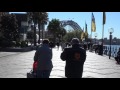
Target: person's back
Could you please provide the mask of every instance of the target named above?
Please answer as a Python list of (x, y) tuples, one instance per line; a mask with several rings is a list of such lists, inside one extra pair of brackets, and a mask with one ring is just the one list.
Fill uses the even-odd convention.
[(120, 64), (120, 47), (119, 50), (117, 53), (117, 63)]
[(37, 49), (37, 50), (34, 57), (34, 61), (38, 61), (37, 71), (38, 73), (38, 77), (42, 77), (41, 78), (43, 77), (44, 79), (44, 74), (43, 76), (44, 72), (48, 73), (47, 76), (45, 74), (45, 78), (48, 78), (51, 71), (53, 67), (51, 59), (52, 59), (52, 49), (49, 48), (49, 43), (46, 43), (45, 39), (43, 42), (43, 45)]
[(118, 52), (117, 51), (117, 56), (120, 57), (120, 48)]
[(82, 48), (81, 48), (79, 44), (73, 44), (72, 47), (66, 48), (65, 49), (63, 52), (62, 54), (61, 52), (61, 58), (64, 62), (66, 60), (65, 72), (65, 76), (68, 78), (82, 78), (83, 68), (84, 63), (86, 59), (86, 51)]
[(48, 69), (51, 69), (52, 67), (52, 61), (51, 63), (52, 55), (52, 51), (48, 46), (44, 45), (42, 45), (39, 49), (38, 47), (38, 51), (39, 57), (38, 55), (38, 60), (39, 66), (38, 64), (38, 69), (42, 70), (46, 69), (44, 70)]

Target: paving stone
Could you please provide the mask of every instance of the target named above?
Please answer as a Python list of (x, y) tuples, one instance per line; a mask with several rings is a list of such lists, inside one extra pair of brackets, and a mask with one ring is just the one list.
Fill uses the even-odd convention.
[[(26, 74), (32, 69), (33, 59), (35, 51), (34, 49), (34, 51), (26, 52), (18, 53), (20, 52), (0, 52), (0, 78), (26, 78)], [(109, 59), (109, 57), (107, 56), (101, 56), (96, 54), (92, 52), (87, 51), (87, 57), (85, 63), (84, 62), (83, 78), (120, 78), (120, 65), (117, 65), (115, 60), (114, 59), (114, 58)], [(52, 60), (53, 64), (53, 68), (51, 74), (50, 73), (50, 78), (66, 78), (64, 73), (65, 65), (65, 61), (63, 61), (60, 59), (60, 55), (62, 51), (61, 49), (57, 50), (57, 48), (54, 48), (53, 51), (53, 56)]]

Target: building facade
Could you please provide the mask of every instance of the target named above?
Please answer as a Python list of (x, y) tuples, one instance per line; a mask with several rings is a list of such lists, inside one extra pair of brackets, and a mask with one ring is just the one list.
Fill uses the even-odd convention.
[(30, 27), (29, 27), (27, 14), (14, 13), (16, 16), (17, 21), (18, 25), (18, 29), (20, 34), (20, 39), (21, 41), (25, 41), (27, 37), (27, 33), (26, 35), (27, 31), (29, 31)]

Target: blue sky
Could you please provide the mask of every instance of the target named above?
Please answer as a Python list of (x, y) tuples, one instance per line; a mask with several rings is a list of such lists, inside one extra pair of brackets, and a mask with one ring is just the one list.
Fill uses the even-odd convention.
[[(49, 20), (53, 19), (54, 18), (61, 20), (72, 20), (79, 24), (80, 26), (83, 30), (83, 26), (85, 29), (85, 21), (86, 21), (88, 28), (87, 26), (88, 30), (88, 33), (91, 34), (91, 14), (92, 12), (48, 12), (49, 16)], [(114, 29), (114, 33), (112, 34), (114, 38), (115, 37), (120, 38), (120, 12), (106, 12), (106, 24), (104, 26), (104, 39), (105, 37), (109, 38), (109, 34), (108, 30), (109, 28), (113, 28)], [(102, 37), (102, 27), (103, 29), (102, 20), (103, 17), (102, 14), (103, 16), (102, 12), (93, 12), (95, 19), (96, 25), (96, 32), (94, 32), (92, 34), (92, 38), (96, 37), (93, 35), (96, 33), (98, 34), (98, 37), (96, 38), (101, 39)]]
[[(83, 26), (85, 29), (85, 21), (86, 21), (88, 28), (87, 26), (88, 30), (88, 33), (91, 34), (91, 14), (92, 12), (48, 12), (49, 17), (49, 21), (52, 21), (50, 20), (57, 18), (55, 19), (64, 20), (71, 20), (75, 21), (83, 30)], [(115, 37), (120, 38), (120, 12), (106, 12), (106, 24), (104, 26), (104, 39), (105, 37), (109, 38), (109, 34), (108, 30), (109, 28), (113, 28), (114, 29), (114, 33), (112, 34), (114, 38)], [(92, 38), (96, 37), (93, 35), (96, 33), (98, 34), (98, 37), (96, 38), (101, 39), (102, 37), (102, 27), (103, 29), (102, 22), (102, 16), (103, 18), (102, 14), (103, 16), (102, 12), (93, 12), (95, 19), (96, 25), (96, 32), (94, 32), (92, 34)]]

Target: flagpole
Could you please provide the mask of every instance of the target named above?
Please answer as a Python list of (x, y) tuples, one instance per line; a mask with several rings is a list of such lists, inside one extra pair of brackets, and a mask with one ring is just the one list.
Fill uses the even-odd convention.
[(92, 42), (92, 15), (91, 17), (91, 44)]
[(88, 44), (88, 33), (86, 21), (85, 20), (86, 30), (86, 36), (87, 46)]
[(91, 31), (91, 42), (92, 40), (92, 29)]
[(103, 54), (103, 50), (104, 38), (104, 28), (105, 20), (104, 11), (103, 13), (103, 24), (102, 37), (102, 56)]
[(103, 47), (104, 39), (104, 23), (103, 25), (102, 36), (102, 45)]

